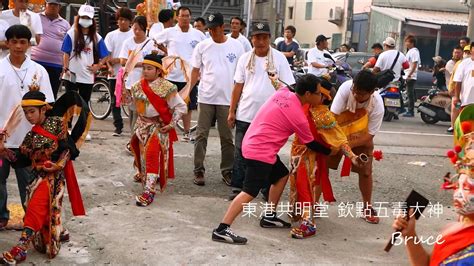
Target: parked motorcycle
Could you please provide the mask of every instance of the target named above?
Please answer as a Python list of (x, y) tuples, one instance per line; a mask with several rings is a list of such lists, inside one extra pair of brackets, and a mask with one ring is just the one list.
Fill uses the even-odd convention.
[(341, 84), (348, 80), (352, 79), (352, 78), (349, 73), (351, 69), (350, 65), (346, 62), (340, 61), (336, 61), (328, 54), (323, 54), (324, 57), (329, 59), (333, 62), (333, 66), (329, 68), (330, 81), (335, 89), (337, 91)]
[(417, 111), (421, 113), (421, 118), (425, 123), (430, 124), (434, 124), (439, 121), (450, 122), (451, 120), (451, 98), (448, 92), (433, 86), (431, 90), (429, 90), (428, 95), (421, 97), (422, 101), (419, 106)]
[(388, 86), (380, 90), (379, 93), (383, 100), (384, 104), (384, 108), (385, 110), (383, 120), (389, 122), (394, 118), (397, 117), (401, 110), (400, 92), (398, 87), (391, 85)]

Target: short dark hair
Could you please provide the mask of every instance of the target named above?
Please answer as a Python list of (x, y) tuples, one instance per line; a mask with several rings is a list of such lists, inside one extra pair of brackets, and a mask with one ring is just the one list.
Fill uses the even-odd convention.
[(296, 28), (294, 26), (290, 25), (284, 28), (286, 29), (284, 29), (285, 31), (288, 30), (292, 32), (293, 36), (297, 35), (296, 34)]
[(204, 18), (200, 17), (197, 18), (193, 21), (196, 22), (200, 22), (204, 25), (206, 25), (206, 22)]
[(11, 26), (6, 30), (5, 35), (5, 36), (7, 40), (8, 41), (14, 38), (19, 39), (27, 39), (28, 41), (32, 38), (32, 34), (28, 27), (24, 25), (20, 24), (16, 24)]
[(242, 26), (244, 22), (243, 19), (237, 16), (235, 16), (230, 19), (230, 23), (232, 23), (232, 20), (236, 19), (237, 20), (240, 22), (241, 26)]
[(465, 37), (460, 38), (460, 40), (464, 40), (466, 43), (470, 43), (471, 41), (469, 37), (465, 36)]
[(190, 8), (186, 6), (181, 6), (177, 9), (177, 13), (175, 14), (179, 15), (181, 10), (185, 10), (189, 11), (189, 14), (192, 15), (192, 12)]
[(458, 45), (459, 46), (454, 47), (453, 51), (454, 50), (461, 50), (462, 52), (463, 48), (462, 47)]
[(354, 78), (353, 83), (357, 90), (366, 92), (370, 92), (370, 93), (374, 91), (377, 85), (377, 78), (375, 74), (368, 70), (361, 70)]
[(130, 22), (133, 21), (134, 17), (133, 13), (132, 12), (129, 8), (125, 7), (120, 7), (122, 8), (117, 9), (115, 16), (115, 19), (118, 20), (120, 18), (124, 18), (129, 20)]
[(298, 79), (295, 86), (295, 91), (298, 95), (302, 96), (307, 92), (313, 93), (317, 90), (317, 86), (320, 82), (319, 78), (312, 74), (305, 74)]
[(474, 42), (471, 42), (470, 45), (470, 50), (472, 51), (474, 47)]
[(382, 44), (378, 43), (374, 43), (371, 48), (372, 49), (379, 49), (383, 50), (383, 48)]
[(341, 47), (347, 47), (345, 48), (350, 49), (350, 46), (349, 45), (344, 43), (344, 44), (341, 45)]
[(145, 16), (136, 16), (133, 21), (133, 24), (137, 23), (144, 32), (146, 32), (147, 28), (147, 21)]
[(164, 23), (172, 19), (173, 17), (173, 11), (170, 9), (164, 9), (159, 12), (158, 17), (159, 22)]
[(405, 42), (408, 41), (408, 42), (414, 44), (412, 45), (416, 46), (416, 40), (415, 36), (411, 35), (409, 35), (405, 37)]

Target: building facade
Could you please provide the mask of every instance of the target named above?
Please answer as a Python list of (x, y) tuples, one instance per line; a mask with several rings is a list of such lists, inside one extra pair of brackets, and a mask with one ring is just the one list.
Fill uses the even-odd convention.
[[(358, 48), (360, 44), (366, 45), (366, 38), (367, 27), (355, 21), (363, 22), (367, 25), (368, 19), (367, 11), (369, 13), (372, 0), (286, 0), (285, 19), (284, 26), (293, 25), (297, 28), (296, 38), (304, 49), (314, 47), (316, 35), (323, 34), (331, 39), (329, 43), (330, 48), (334, 49), (345, 43), (355, 43)], [(355, 32), (353, 31), (355, 24), (359, 30)]]

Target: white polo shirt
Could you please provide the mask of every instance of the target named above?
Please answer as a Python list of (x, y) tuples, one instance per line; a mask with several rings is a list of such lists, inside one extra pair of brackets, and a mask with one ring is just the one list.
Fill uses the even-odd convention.
[(412, 63), (417, 62), (417, 64), (411, 77), (411, 79), (415, 80), (417, 79), (418, 65), (422, 64), (421, 63), (420, 55), (419, 51), (416, 47), (412, 47), (408, 52), (407, 51), (406, 58), (410, 64), (409, 68), (404, 71), (405, 75), (404, 74), (404, 79), (407, 79), (408, 75), (410, 72), (412, 68)]
[[(2, 20), (2, 18), (0, 14), (0, 41), (6, 41), (5, 33), (6, 31), (9, 27), (10, 26), (6, 21)], [(9, 54), (9, 50), (7, 49), (0, 49), (0, 59), (4, 58), (5, 56)]]
[[(254, 71), (252, 74), (247, 67), (253, 51), (249, 51), (241, 56), (238, 62), (234, 77), (234, 81), (237, 83), (243, 83), (244, 85), (241, 97), (238, 106), (236, 116), (237, 120), (249, 123), (253, 120), (260, 107), (275, 93), (276, 89), (274, 88), (266, 70), (267, 68), (267, 58), (255, 56), (255, 64)], [(295, 82), (294, 78), (286, 58), (282, 53), (275, 49), (272, 48), (273, 61), (276, 73), (281, 80), (288, 84), (294, 84)]]
[(29, 27), (32, 32), (33, 38), (35, 35), (39, 35), (43, 34), (43, 29), (40, 17), (38, 13), (33, 12), (29, 10), (26, 11), (26, 14), (31, 18), (29, 19), (25, 19), (25, 21), (21, 21), (19, 17), (15, 16), (13, 13), (13, 9), (8, 9), (10, 10), (4, 10), (1, 15), (0, 18), (1, 19), (5, 20), (10, 26), (17, 24), (22, 24), (28, 27)]
[[(122, 50), (122, 48), (126, 40), (134, 36), (133, 31), (134, 30), (129, 29), (128, 31), (124, 32), (120, 31), (120, 29), (117, 29), (108, 33), (106, 36), (104, 41), (107, 48), (111, 55), (111, 58), (120, 58), (120, 54)], [(118, 72), (121, 67), (121, 63), (113, 64), (114, 74), (112, 78), (114, 79)]]
[(215, 105), (230, 105), (231, 95), (234, 83), (234, 75), (237, 64), (240, 57), (244, 52), (240, 42), (230, 37), (225, 37), (228, 39), (223, 43), (215, 43), (212, 38), (203, 41), (197, 44), (196, 48), (194, 50), (191, 62), (192, 67), (201, 69), (201, 77), (198, 90), (198, 102), (201, 103)]
[[(252, 46), (250, 42), (244, 35), (240, 34), (239, 33), (239, 37), (235, 39), (237, 40), (241, 43), (244, 49), (244, 52), (248, 52), (252, 50)], [(230, 33), (225, 36), (232, 37)]]
[[(186, 62), (190, 62), (195, 48), (197, 44), (206, 39), (205, 35), (200, 31), (190, 27), (187, 32), (182, 32), (181, 28), (177, 24), (176, 26), (169, 28), (163, 30), (153, 37), (157, 43), (163, 44), (167, 47), (168, 55), (173, 56), (178, 56), (185, 60)], [(173, 71), (170, 72), (167, 77), (168, 80), (176, 82), (187, 82), (181, 70), (179, 61), (176, 61), (176, 66)]]
[[(54, 98), (50, 83), (49, 76), (46, 70), (40, 65), (33, 61), (27, 56), (27, 58), (19, 69), (10, 64), (9, 57), (6, 57), (0, 60), (0, 83), (0, 127), (3, 128), (11, 113), (15, 107), (21, 103), (22, 98), (29, 90), (29, 86), (33, 83), (34, 76), (40, 88), (40, 91), (44, 93), (46, 97), (46, 101), (50, 103), (54, 102)], [(4, 145), (8, 148), (19, 148), (26, 134), (31, 130), (32, 126), (24, 117), (15, 130), (7, 139)], [(23, 80), (23, 88), (21, 88), (21, 80)]]
[(464, 106), (474, 103), (474, 61), (470, 57), (463, 60), (458, 66), (455, 72), (453, 80), (455, 82), (461, 82), (462, 84), (460, 95), (461, 105)]

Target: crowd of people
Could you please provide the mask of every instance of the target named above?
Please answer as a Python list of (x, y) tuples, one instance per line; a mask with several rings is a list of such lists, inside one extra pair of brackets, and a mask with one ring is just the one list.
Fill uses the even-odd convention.
[[(216, 124), (221, 146), (220, 169), (223, 183), (231, 187), (230, 205), (210, 237), (215, 241), (236, 244), (246, 244), (248, 239), (234, 233), (231, 227), (245, 205), (262, 193), (269, 206), (260, 220), (260, 226), (266, 228), (288, 228), (293, 238), (304, 239), (315, 235), (317, 228), (314, 218), (321, 196), (328, 202), (335, 201), (329, 177), (329, 169), (337, 169), (343, 159), (341, 174), (358, 173), (363, 206), (362, 219), (371, 224), (379, 224), (379, 217), (372, 207), (374, 139), (382, 124), (384, 109), (383, 101), (377, 90), (380, 73), (393, 68), (392, 85), (399, 86), (403, 68), (411, 102), (405, 116), (411, 117), (414, 113), (414, 89), (420, 57), (415, 37), (410, 35), (405, 38), (406, 55), (396, 49), (395, 40), (388, 36), (382, 44), (372, 45), (375, 55), (353, 79), (342, 84), (336, 92), (327, 78), (328, 68), (335, 62), (327, 50), (329, 37), (317, 35), (314, 47), (308, 53), (309, 73), (295, 80), (290, 67), (299, 48), (293, 26), (286, 26), (283, 39), (273, 44), (270, 26), (265, 22), (253, 22), (250, 26), (250, 41), (242, 34), (245, 24), (239, 16), (230, 18), (231, 32), (225, 35), (224, 16), (218, 12), (192, 21), (192, 10), (183, 5), (175, 11), (164, 9), (159, 12), (158, 22), (150, 25), (144, 16), (134, 16), (130, 9), (122, 7), (116, 11), (117, 29), (103, 37), (99, 35), (92, 6), (82, 4), (72, 25), (59, 16), (60, 4), (58, 0), (47, 0), (45, 11), (39, 14), (26, 10), (26, 0), (14, 0), (15, 8), (0, 13), (0, 33), (4, 27), (5, 38), (1, 39), (0, 86), (0, 230), (7, 226), (9, 219), (6, 184), (11, 168), (15, 170), (22, 203), (25, 210), (24, 227), (18, 244), (3, 254), (3, 261), (14, 264), (25, 260), (30, 244), (53, 259), (58, 254), (61, 241), (70, 238), (61, 221), (61, 206), (65, 185), (68, 190), (74, 215), (84, 215), (84, 209), (71, 161), (78, 156), (78, 148), (86, 137), (90, 121), (86, 105), (90, 101), (95, 74), (101, 69), (107, 68), (110, 86), (116, 90), (112, 98), (113, 106), (114, 136), (123, 136), (123, 121), (119, 105), (129, 105), (131, 136), (127, 146), (134, 157), (135, 181), (142, 184), (143, 192), (135, 198), (136, 206), (145, 207), (154, 202), (158, 188), (164, 192), (169, 178), (174, 178), (173, 145), (179, 138), (174, 126), (182, 119), (184, 127), (183, 141), (194, 141), (194, 185), (206, 185), (205, 159), (210, 129)], [(455, 47), (452, 61), (445, 65), (439, 59), (434, 74), (452, 92), (454, 109), (461, 110), (471, 104), (472, 58), (461, 60), (462, 47)], [(458, 182), (465, 188), (457, 198), (463, 200), (460, 213), (466, 233), (472, 235), (472, 208), (468, 203), (473, 197), (471, 176), (468, 170)], [(292, 224), (278, 217), (276, 209), (289, 179), (292, 206), (310, 206), (292, 217)], [(456, 163), (459, 170), (469, 166), (471, 132), (465, 127), (457, 137), (465, 151), (465, 158)], [(393, 225), (405, 235), (414, 236), (414, 219), (399, 217)], [(277, 154), (293, 133), (290, 170)], [(413, 262), (428, 262), (426, 253), (415, 245), (408, 245), (408, 251)], [(195, 137), (190, 134), (191, 114), (199, 109)], [(59, 81), (66, 80), (66, 94), (58, 99)], [(472, 241), (463, 241), (454, 252), (473, 252), (466, 249), (466, 243), (472, 247)], [(28, 24), (18, 18), (28, 16)], [(350, 49), (346, 44), (340, 49)], [(442, 261), (448, 257), (437, 256)]]

